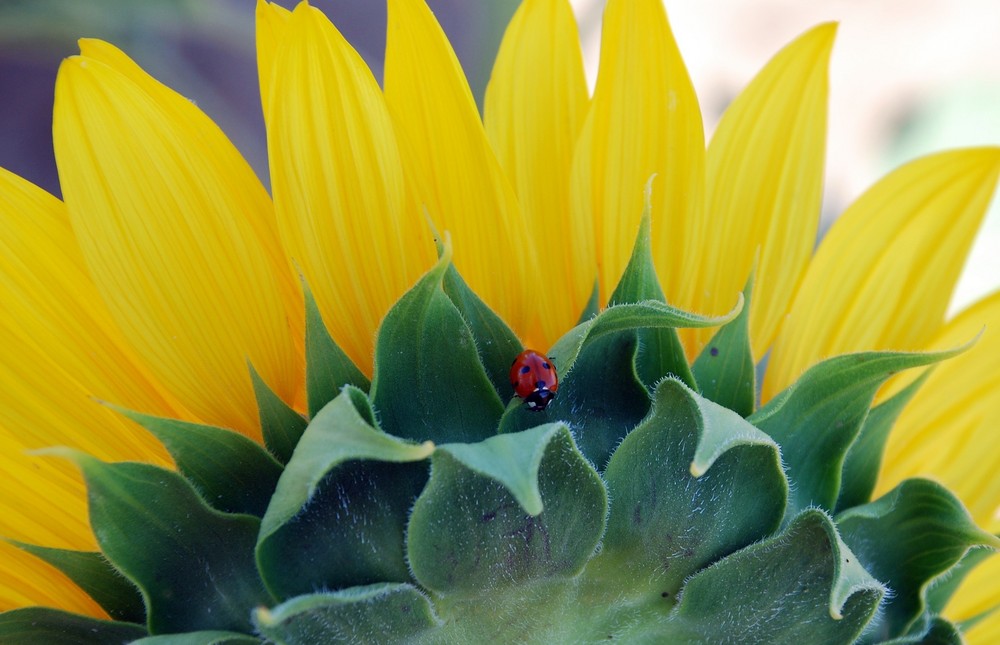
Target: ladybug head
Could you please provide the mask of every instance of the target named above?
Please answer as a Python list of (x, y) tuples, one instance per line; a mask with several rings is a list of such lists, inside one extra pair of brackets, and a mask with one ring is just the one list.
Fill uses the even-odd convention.
[(528, 409), (534, 411), (539, 411), (544, 410), (554, 397), (556, 393), (546, 388), (540, 388), (529, 394), (525, 399), (525, 403)]

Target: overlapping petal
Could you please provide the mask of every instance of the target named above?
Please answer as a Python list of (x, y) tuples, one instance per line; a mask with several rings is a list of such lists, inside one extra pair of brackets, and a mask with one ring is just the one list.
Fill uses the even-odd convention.
[(602, 304), (609, 297), (628, 262), (644, 206), (644, 186), (655, 173), (652, 200), (652, 242), (657, 271), (668, 302), (689, 309), (699, 288), (692, 267), (703, 246), (705, 147), (701, 114), (691, 81), (672, 35), (661, 0), (609, 0), (604, 13), (599, 73), (592, 104), (575, 153), (572, 181), (574, 217), (579, 221), (593, 221)]
[(291, 15), (290, 11), (279, 5), (263, 0), (258, 0), (256, 10), (256, 50), (262, 109), (264, 113), (265, 123), (268, 119), (272, 84), (275, 73), (274, 69), (275, 51), (279, 43), (283, 38), (283, 31), (286, 26)]
[(333, 337), (361, 369), (370, 374), (375, 330), (388, 309), (434, 263), (435, 251), (427, 221), (415, 204), (406, 197), (402, 164), (391, 119), (380, 90), (368, 67), (323, 14), (304, 3), (295, 10), (276, 47), (274, 62), (262, 58), (261, 79), (272, 65), (282, 70), (271, 80), (267, 123), (273, 194), (280, 232), (288, 253), (304, 273)]
[(467, 83), (451, 46), (424, 0), (389, 0), (387, 41), (384, 80), (386, 100), (392, 114), (404, 159), (404, 167), (416, 201), (426, 207), (439, 232), (450, 231), (455, 249), (455, 265), (472, 288), (523, 337), (539, 338), (536, 304), (546, 285), (546, 277), (540, 271), (535, 252), (536, 241), (545, 241), (540, 232), (527, 228), (514, 191), (491, 150)]
[(529, 231), (543, 243), (539, 261), (541, 273), (537, 284), (546, 296), (535, 301), (541, 308), (541, 326), (546, 348), (578, 320), (592, 292), (596, 270), (593, 227), (585, 211), (571, 209), (569, 181), (573, 152), (589, 103), (576, 23), (568, 0), (526, 0), (518, 9), (505, 32), (485, 95), (484, 126), (497, 158), (516, 190)]
[(844, 212), (826, 236), (803, 279), (770, 357), (762, 394), (765, 401), (796, 379), (805, 369), (822, 358), (867, 349), (916, 349), (925, 346), (942, 327), (948, 301), (1000, 173), (1000, 148), (981, 148), (938, 153), (910, 163), (878, 182)]
[(153, 375), (202, 420), (257, 436), (259, 427), (246, 360), (250, 360), (273, 389), (289, 403), (302, 397), (302, 297), (277, 237), (270, 200), (252, 171), (221, 131), (189, 101), (156, 82), (117, 49), (98, 41), (81, 41), (82, 55), (65, 60), (57, 78), (54, 135), (57, 165), (72, 224), (88, 268), (117, 325)]
[[(756, 251), (760, 252), (751, 307), (750, 330), (755, 359), (759, 360), (770, 346), (813, 251), (821, 206), (826, 134), (829, 60), (836, 31), (834, 23), (816, 26), (780, 51), (729, 106), (712, 139), (707, 152), (707, 202), (703, 242), (694, 272), (699, 287), (692, 296), (695, 311), (724, 311), (749, 275)], [(683, 330), (689, 356), (698, 354), (714, 330)]]

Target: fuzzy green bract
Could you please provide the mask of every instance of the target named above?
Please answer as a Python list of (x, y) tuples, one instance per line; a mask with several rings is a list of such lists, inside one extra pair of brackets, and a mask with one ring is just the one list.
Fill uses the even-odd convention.
[[(897, 415), (924, 379), (872, 409), (875, 392), (892, 373), (941, 361), (963, 350), (918, 354), (872, 352), (832, 358), (815, 366), (767, 405), (757, 410), (746, 314), (753, 277), (726, 317), (692, 315), (666, 304), (651, 266), (648, 219), (644, 219), (631, 260), (608, 309), (586, 317), (546, 352), (561, 373), (559, 393), (545, 411), (527, 411), (505, 376), (522, 343), (458, 276), (445, 243), (438, 262), (388, 313), (377, 337), (374, 376), (370, 383), (330, 338), (306, 289), (308, 417), (286, 406), (250, 366), (263, 432), (263, 447), (231, 431), (121, 411), (160, 438), (174, 459), (177, 472), (143, 464), (108, 464), (76, 452), (52, 449), (53, 458), (71, 458), (81, 469), (88, 486), (90, 517), (101, 553), (81, 553), (17, 544), (65, 572), (115, 619), (110, 622), (39, 607), (0, 613), (0, 643), (164, 643), (191, 645), (262, 643), (570, 643), (614, 640), (632, 643), (960, 643), (960, 628), (939, 615), (959, 580), (1000, 541), (979, 529), (953, 494), (930, 481), (908, 480), (880, 499), (871, 499), (886, 437)], [(677, 327), (720, 327), (692, 368), (683, 357)]]

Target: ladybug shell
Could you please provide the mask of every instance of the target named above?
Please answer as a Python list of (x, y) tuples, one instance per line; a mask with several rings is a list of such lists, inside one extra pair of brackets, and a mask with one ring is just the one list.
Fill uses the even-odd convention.
[(516, 395), (524, 399), (528, 408), (532, 410), (543, 410), (554, 397), (558, 387), (558, 377), (554, 366), (548, 358), (534, 350), (527, 349), (517, 356), (512, 364), (510, 372), (510, 380)]

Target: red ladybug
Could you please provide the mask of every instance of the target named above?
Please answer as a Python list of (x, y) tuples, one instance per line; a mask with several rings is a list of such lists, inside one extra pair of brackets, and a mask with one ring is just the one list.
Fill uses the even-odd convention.
[(512, 386), (517, 396), (523, 398), (529, 410), (538, 411), (544, 410), (554, 397), (558, 387), (558, 377), (554, 366), (549, 359), (534, 350), (526, 349), (517, 356), (513, 362), (510, 371), (510, 378)]

